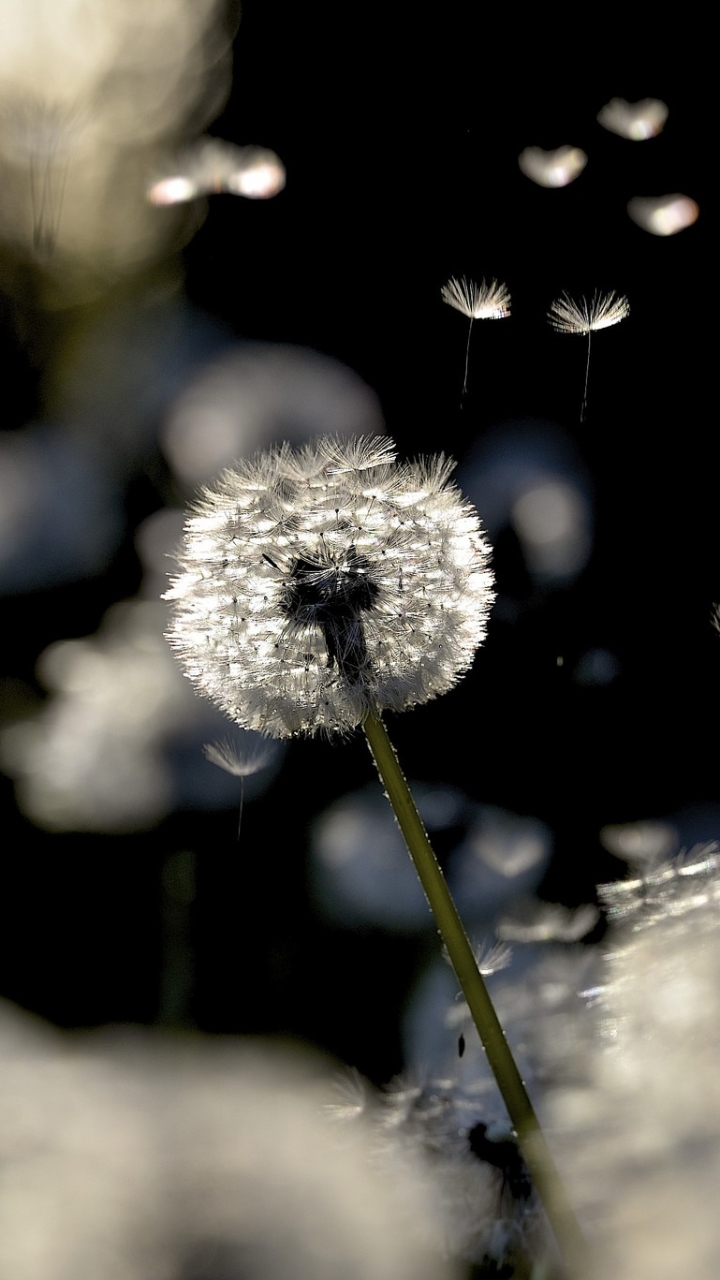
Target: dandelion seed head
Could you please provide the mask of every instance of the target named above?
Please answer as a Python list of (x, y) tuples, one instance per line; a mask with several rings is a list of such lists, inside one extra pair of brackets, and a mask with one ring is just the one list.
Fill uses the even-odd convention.
[(452, 278), (441, 288), (441, 297), (443, 301), (472, 320), (505, 318), (510, 315), (510, 294), (506, 285), (498, 283), (494, 278), (488, 285), (484, 279), (478, 284), (464, 277)]
[(548, 315), (549, 322), (559, 332), (583, 335), (613, 326), (619, 323), (629, 315), (630, 307), (627, 298), (612, 291), (606, 294), (596, 291), (590, 302), (584, 297), (577, 303), (566, 293), (552, 303)]
[(349, 732), (372, 710), (400, 710), (426, 701), (450, 689), (469, 668), (486, 631), (488, 613), (494, 597), (489, 547), (476, 512), (449, 479), (451, 464), (441, 455), (409, 464), (397, 464), (394, 444), (385, 437), (362, 437), (349, 441), (327, 436), (295, 452), (287, 444), (241, 461), (204, 492), (188, 519), (178, 559), (179, 570), (166, 597), (174, 606), (168, 636), (190, 681), (241, 727), (279, 738), (302, 733)]

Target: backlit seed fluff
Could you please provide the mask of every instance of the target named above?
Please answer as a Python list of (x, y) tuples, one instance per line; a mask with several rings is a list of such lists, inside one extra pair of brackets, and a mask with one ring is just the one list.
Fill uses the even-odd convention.
[(476, 511), (449, 479), (454, 464), (442, 455), (398, 465), (394, 443), (386, 437), (364, 437), (349, 441), (327, 436), (296, 452), (286, 444), (240, 462), (203, 493), (187, 521), (178, 559), (179, 570), (165, 598), (173, 603), (168, 638), (191, 682), (242, 727), (281, 738), (299, 734), (346, 732), (360, 724), (369, 711), (400, 710), (428, 700), (450, 689), (471, 665), (476, 648), (483, 640), (494, 595), (489, 546)]

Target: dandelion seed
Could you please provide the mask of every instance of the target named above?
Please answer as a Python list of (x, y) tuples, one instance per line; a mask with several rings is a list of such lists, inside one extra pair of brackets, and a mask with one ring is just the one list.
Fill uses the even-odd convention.
[(676, 234), (694, 224), (699, 215), (699, 208), (696, 202), (689, 197), (678, 193), (661, 197), (634, 197), (627, 203), (627, 212), (632, 221), (651, 234), (664, 237)]
[(667, 105), (660, 100), (650, 98), (631, 103), (621, 98), (613, 98), (603, 106), (597, 116), (597, 120), (605, 129), (625, 138), (637, 141), (649, 139), (659, 134), (663, 129), (669, 113)]
[(585, 904), (575, 909), (567, 908), (560, 904), (535, 901), (519, 908), (514, 916), (504, 918), (497, 927), (498, 937), (504, 940), (525, 943), (533, 943), (546, 941), (575, 942), (583, 938), (597, 925), (601, 914), (593, 904)]
[(148, 187), (146, 197), (151, 204), (162, 206), (184, 203), (203, 195), (227, 193), (254, 199), (266, 199), (274, 197), (284, 188), (286, 180), (285, 168), (277, 155), (271, 150), (256, 146), (237, 146), (218, 138), (203, 138), (179, 157), (175, 171), (157, 178)]
[(584, 297), (577, 303), (565, 293), (551, 304), (548, 314), (548, 321), (560, 333), (587, 335), (588, 343), (584, 390), (580, 419), (584, 421), (586, 414), (591, 342), (591, 333), (617, 325), (629, 315), (630, 307), (627, 298), (612, 291), (606, 294), (600, 294), (596, 290), (590, 303)]
[(277, 749), (274, 744), (261, 736), (248, 735), (247, 740), (243, 739), (242, 743), (227, 738), (212, 744), (205, 744), (204, 753), (209, 761), (234, 776), (243, 779), (260, 771), (272, 761)]
[(245, 793), (245, 778), (259, 772), (271, 763), (278, 750), (277, 745), (260, 735), (247, 734), (241, 739), (226, 738), (212, 744), (206, 744), (203, 749), (206, 757), (209, 761), (234, 776), (240, 778), (240, 796), (237, 835), (238, 843), (240, 839)]
[(566, 145), (553, 150), (544, 150), (539, 147), (526, 147), (518, 157), (518, 164), (523, 174), (538, 185), (548, 188), (562, 188), (574, 181), (584, 169), (588, 159), (586, 153), (579, 148)]
[(510, 293), (506, 286), (493, 280), (487, 285), (484, 279), (478, 284), (463, 277), (458, 279), (453, 277), (441, 288), (441, 297), (444, 302), (466, 316), (470, 322), (468, 334), (462, 395), (466, 395), (467, 387), (470, 340), (474, 321), (481, 319), (501, 319), (510, 316)]
[(296, 452), (285, 445), (241, 462), (204, 493), (187, 522), (178, 560), (180, 570), (166, 596), (174, 604), (169, 638), (189, 679), (239, 725), (273, 737), (349, 731), (383, 708), (398, 710), (429, 700), (451, 688), (467, 670), (484, 635), (493, 595), (489, 547), (475, 510), (449, 480), (453, 464), (441, 455), (404, 465), (396, 464), (394, 443), (383, 437), (364, 437), (350, 442), (328, 436)]

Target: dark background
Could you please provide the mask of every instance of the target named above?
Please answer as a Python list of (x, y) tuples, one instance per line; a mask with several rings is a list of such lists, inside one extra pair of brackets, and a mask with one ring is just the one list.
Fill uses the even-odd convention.
[[(671, 816), (694, 838), (720, 836), (717, 757), (720, 639), (711, 626), (712, 606), (720, 597), (716, 503), (716, 403), (710, 286), (712, 102), (696, 65), (707, 32), (660, 31), (654, 46), (584, 17), (576, 29), (505, 12), (475, 24), (460, 7), (428, 16), (362, 8), (333, 12), (266, 0), (247, 0), (236, 40), (233, 92), (212, 134), (277, 150), (288, 170), (287, 190), (268, 203), (218, 197), (182, 254), (186, 298), (239, 338), (299, 344), (343, 360), (376, 391), (401, 456), (445, 449), (462, 465), (478, 444), (521, 420), (554, 423), (573, 443), (591, 478), (595, 514), (592, 556), (582, 574), (567, 587), (543, 588), (531, 580), (510, 532), (498, 539), (494, 554), (499, 596), (488, 639), (467, 679), (449, 696), (392, 722), (390, 729), (409, 777), (461, 786), (472, 799), (541, 818), (554, 831), (555, 855), (540, 892), (568, 904), (591, 900), (595, 884), (622, 871), (598, 839), (603, 824)], [(294, 742), (270, 792), (246, 806), (239, 847), (236, 810), (177, 812), (151, 831), (125, 836), (42, 832), (16, 811), (12, 781), (2, 777), (3, 829), (0, 993), (64, 1026), (163, 1021), (214, 1031), (292, 1034), (315, 1042), (380, 1080), (402, 1066), (398, 1011), (434, 940), (331, 925), (317, 913), (308, 887), (307, 842), (313, 818), (345, 791), (374, 777), (366, 747), (359, 736), (346, 743)], [(110, 603), (134, 595), (141, 578), (132, 536), (139, 522), (174, 496), (152, 441), (136, 452), (125, 492), (125, 537), (102, 573), (2, 599), (3, 719), (13, 721), (20, 691), (41, 699), (34, 663), (49, 642), (93, 633)], [(8, 431), (20, 431), (48, 403), (43, 358), (56, 317), (22, 329), (9, 299), (1, 338)], [(545, 322), (546, 310), (561, 291), (590, 296), (595, 288), (628, 295), (631, 317), (594, 342), (587, 420), (580, 423), (585, 340), (557, 336)], [(462, 275), (506, 281), (512, 295), (512, 318), (473, 331), (468, 395), (460, 400), (467, 322), (439, 301), (447, 278)], [(651, 142), (631, 143), (601, 129), (594, 117), (612, 96), (662, 98), (671, 109), (665, 131)], [(646, 234), (625, 213), (630, 196), (686, 192), (701, 206), (697, 225), (667, 240)], [(583, 147), (588, 169), (566, 190), (542, 190), (520, 173), (516, 158), (526, 145)], [(573, 677), (583, 656), (598, 648), (615, 656), (618, 674), (606, 684)]]

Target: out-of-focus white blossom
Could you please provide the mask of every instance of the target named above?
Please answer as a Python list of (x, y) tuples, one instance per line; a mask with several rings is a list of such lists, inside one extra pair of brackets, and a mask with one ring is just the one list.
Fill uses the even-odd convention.
[(96, 451), (61, 430), (45, 425), (34, 425), (18, 432), (4, 434), (0, 439), (0, 595), (45, 588), (82, 579), (105, 568), (122, 538), (123, 514), (120, 488)]
[(369, 432), (382, 435), (385, 425), (377, 396), (358, 376), (341, 363), (307, 348), (247, 342), (232, 348), (206, 366), (177, 399), (162, 428), (161, 441), (166, 458), (179, 480), (189, 487), (208, 482), (237, 458), (285, 441), (301, 446), (319, 434), (358, 435)]
[(362, 1116), (355, 1119), (351, 1142), (322, 1116), (322, 1103), (329, 1093), (327, 1064), (306, 1054), (238, 1041), (168, 1040), (138, 1033), (107, 1032), (70, 1040), (41, 1030), (4, 1009), (0, 1013), (0, 1274), (20, 1280), (176, 1280), (180, 1277), (221, 1277), (225, 1280), (271, 1280), (290, 1275), (305, 1280), (450, 1280), (455, 1269), (441, 1257), (445, 1250), (441, 1221), (422, 1175), (408, 1166), (384, 1170), (377, 1161), (375, 1136)]
[(700, 1280), (713, 1280), (720, 1266), (720, 1234), (713, 1190), (720, 1177), (720, 1086), (717, 1068), (720, 1040), (717, 993), (720, 982), (720, 936), (717, 925), (720, 896), (720, 850), (714, 844), (699, 847), (671, 862), (656, 862), (642, 874), (599, 889), (613, 922), (606, 941), (604, 963), (591, 991), (596, 1024), (594, 1040), (575, 1055), (579, 1075), (558, 1091), (552, 1103), (549, 1125), (561, 1165), (593, 1245), (595, 1264), (592, 1276), (630, 1280), (649, 1274), (656, 1280), (673, 1280), (681, 1269)]
[[(52, 695), (35, 715), (5, 729), (0, 738), (1, 767), (16, 780), (16, 795), (22, 811), (38, 825), (54, 830), (133, 831), (153, 826), (176, 807), (194, 808), (232, 806), (236, 798), (232, 781), (202, 758), (202, 743), (228, 729), (225, 719), (193, 695), (173, 660), (162, 634), (167, 612), (156, 600), (127, 602), (112, 607), (97, 635), (53, 644), (41, 657), (38, 673)], [(268, 773), (248, 782), (248, 794), (268, 783)]]
[(593, 904), (586, 904), (574, 909), (555, 903), (527, 900), (515, 907), (512, 914), (502, 919), (497, 928), (498, 938), (512, 942), (527, 943), (548, 941), (577, 942), (593, 930), (601, 915)]
[(463, 465), (460, 482), (482, 514), (493, 543), (509, 527), (516, 536), (532, 583), (544, 588), (569, 585), (585, 567), (592, 550), (593, 522), (592, 484), (574, 443), (549, 421), (504, 422), (502, 428), (489, 432)]
[(604, 128), (625, 138), (637, 141), (649, 139), (661, 133), (670, 111), (662, 100), (648, 98), (633, 103), (621, 98), (613, 98), (603, 106), (597, 116), (597, 120)]
[(452, 466), (442, 455), (406, 465), (396, 464), (394, 442), (382, 437), (346, 441), (328, 436), (296, 453), (286, 445), (238, 464), (203, 494), (187, 522), (177, 575), (166, 597), (174, 607), (168, 636), (193, 684), (240, 725), (280, 738), (300, 733), (347, 732), (360, 724), (369, 711), (401, 710), (447, 692), (467, 670), (484, 635), (493, 595), (488, 546), (477, 514), (449, 479)]
[(544, 150), (538, 146), (526, 147), (518, 157), (518, 164), (524, 175), (539, 185), (548, 188), (561, 188), (567, 186), (579, 176), (587, 164), (587, 155), (579, 148), (565, 145), (553, 150)]
[(383, 1096), (377, 1113), (378, 1141), (381, 1161), (394, 1169), (414, 1168), (426, 1179), (441, 1212), (449, 1253), (472, 1263), (499, 1267), (514, 1262), (523, 1267), (530, 1255), (535, 1262), (547, 1261), (554, 1252), (539, 1205), (509, 1123), (495, 1117), (496, 1103), (480, 1089), (467, 1088), (451, 1074), (440, 1078), (430, 1076), (423, 1085), (412, 1078), (395, 1080)]
[(118, 5), (70, 0), (36, 0), (26, 4), (9, 1), (0, 10), (0, 179), (3, 191), (0, 237), (20, 255), (52, 266), (54, 300), (82, 300), (124, 273), (157, 257), (178, 234), (179, 224), (171, 225), (146, 203), (143, 187), (150, 155), (171, 138), (202, 129), (222, 108), (230, 83), (233, 6), (225, 0), (165, 0), (159, 5), (130, 0)]
[(600, 840), (604, 847), (612, 854), (637, 867), (652, 865), (667, 858), (679, 849), (679, 835), (674, 823), (658, 820), (645, 820), (619, 824), (607, 824), (600, 830)]
[(652, 234), (659, 236), (668, 236), (676, 234), (695, 223), (699, 215), (699, 207), (693, 199), (678, 192), (670, 195), (655, 197), (634, 197), (628, 202), (627, 209), (628, 215), (638, 226)]

